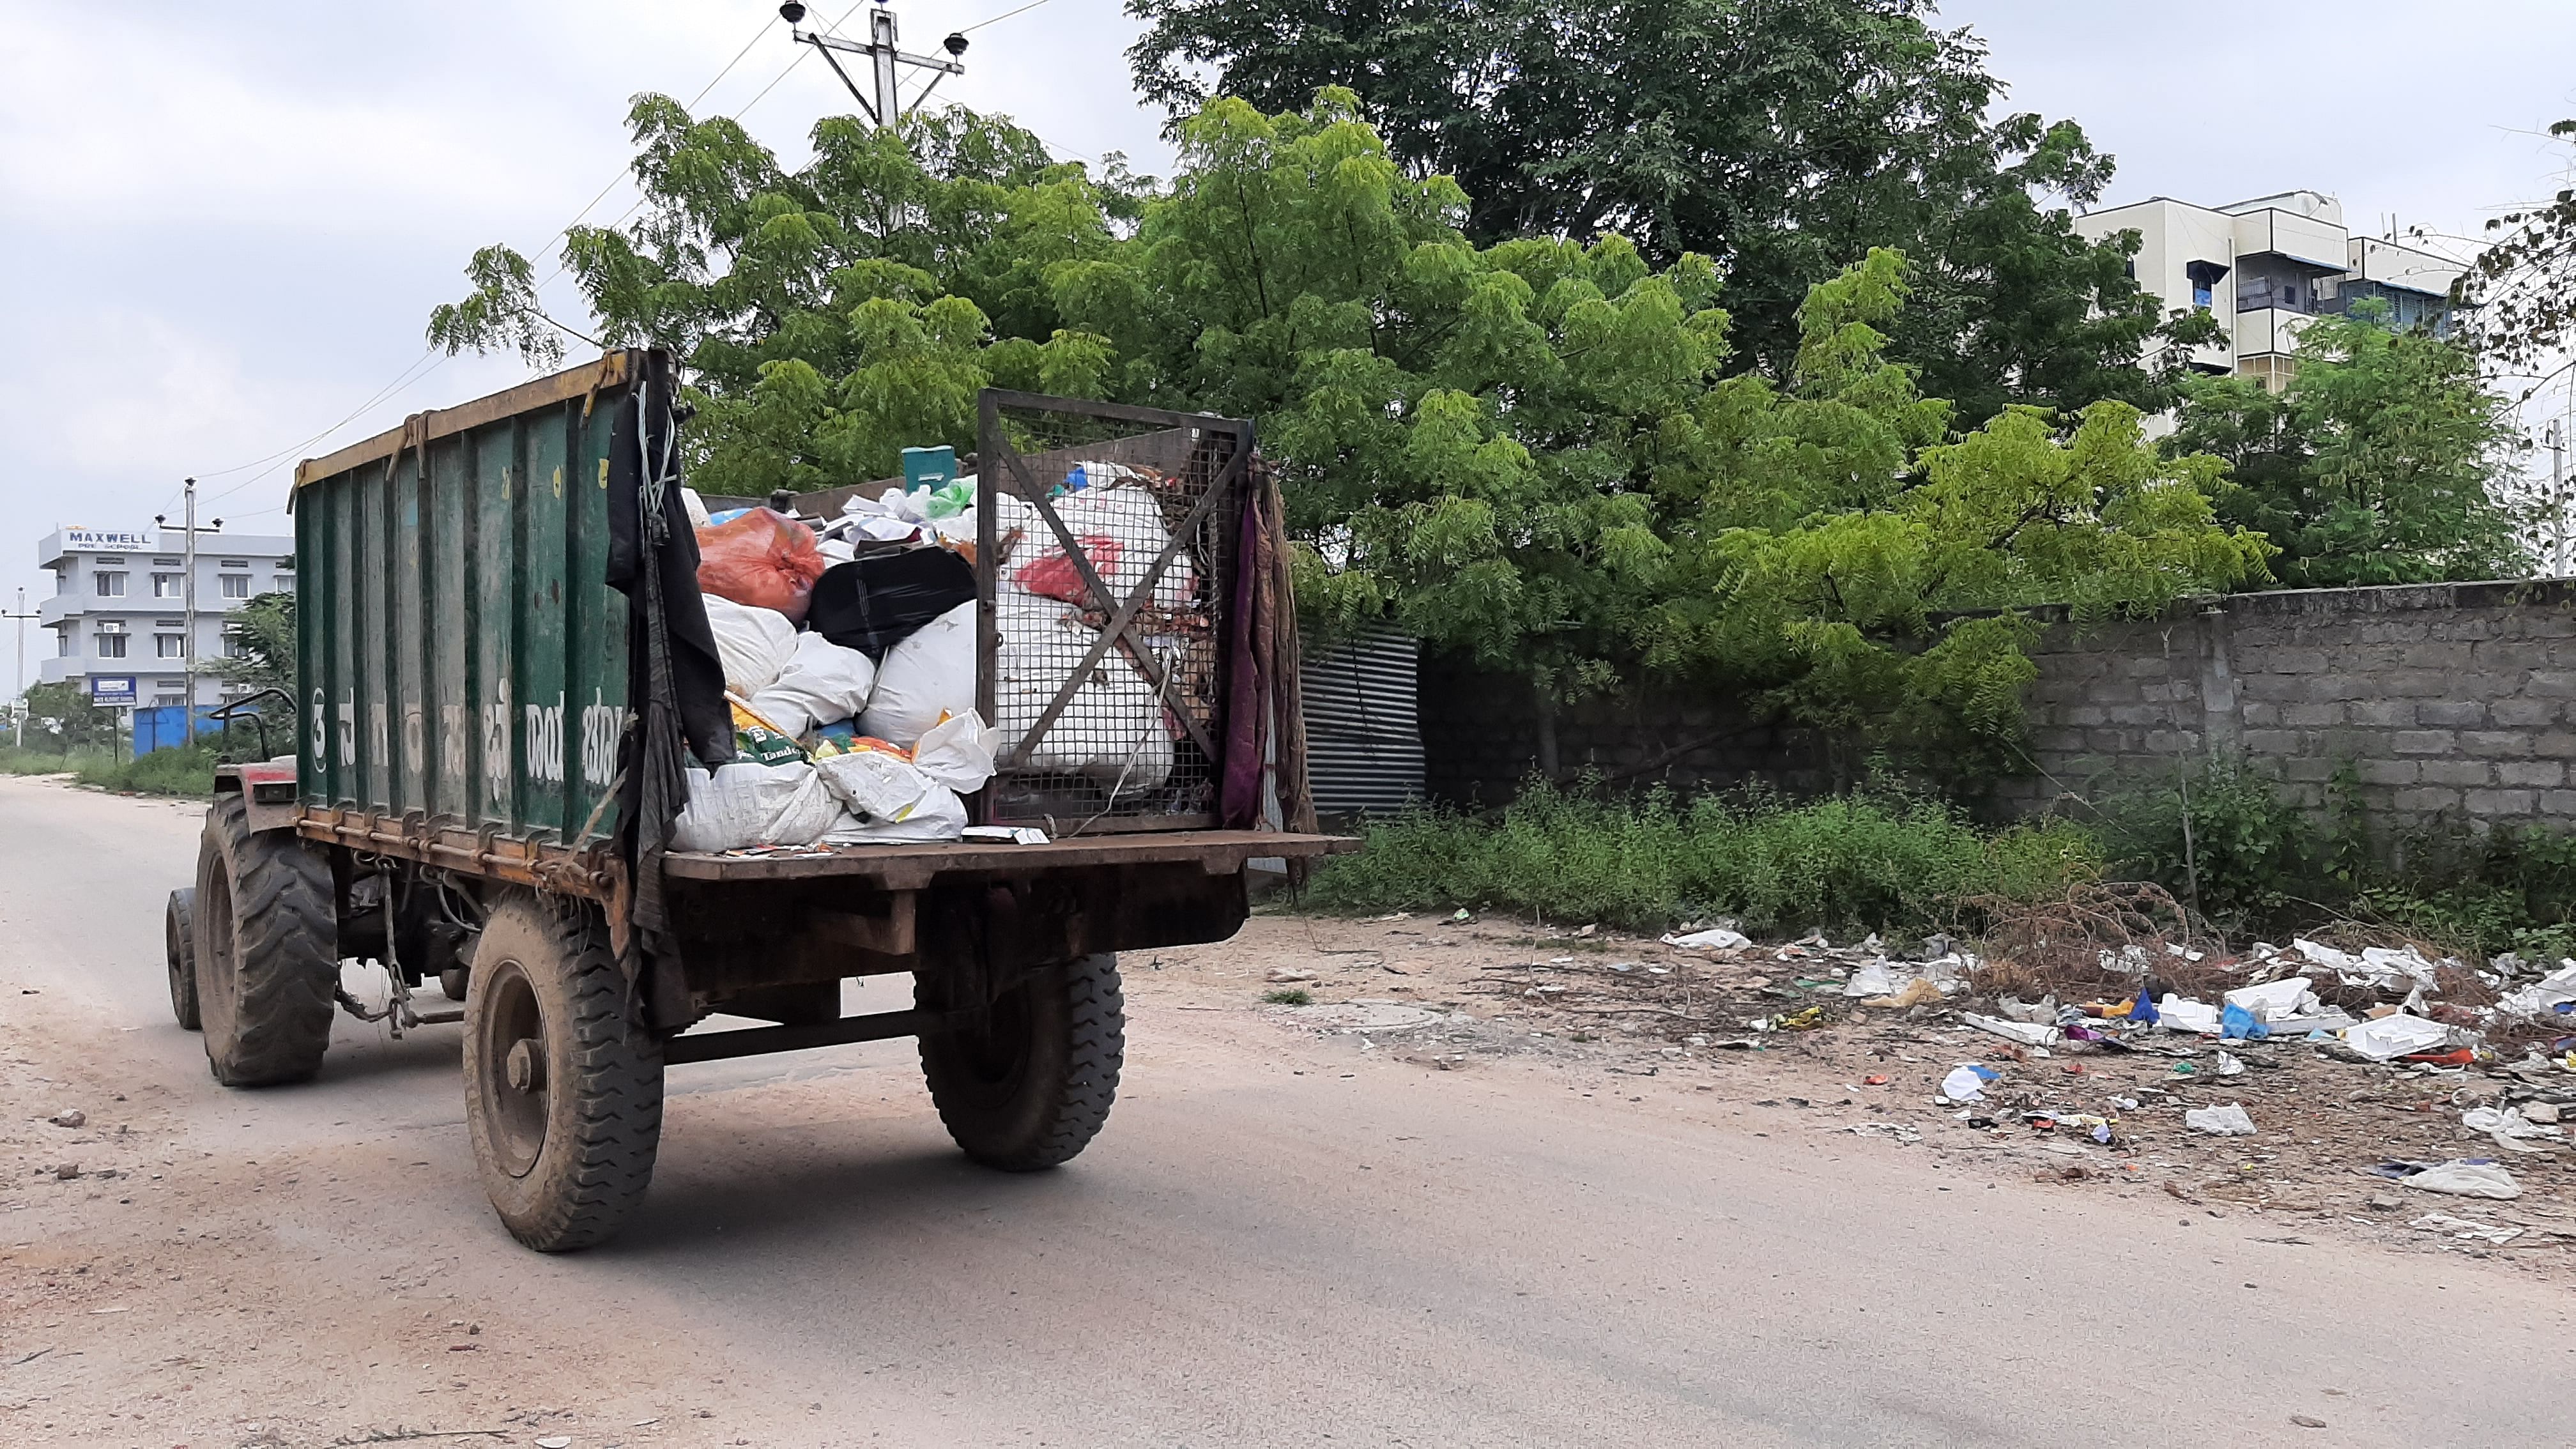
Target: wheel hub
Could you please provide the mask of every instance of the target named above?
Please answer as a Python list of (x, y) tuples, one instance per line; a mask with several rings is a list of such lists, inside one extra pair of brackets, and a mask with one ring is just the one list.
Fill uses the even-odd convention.
[(474, 1029), (480, 1067), (476, 1084), (499, 1167), (513, 1177), (525, 1177), (534, 1169), (545, 1145), (550, 1117), (544, 1016), (534, 987), (521, 963), (505, 960), (494, 965)]

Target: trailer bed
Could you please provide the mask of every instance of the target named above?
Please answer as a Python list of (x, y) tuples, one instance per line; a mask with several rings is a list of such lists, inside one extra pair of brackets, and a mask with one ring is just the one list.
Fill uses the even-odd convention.
[(1174, 831), (1069, 838), (1036, 845), (970, 842), (796, 848), (792, 853), (669, 853), (663, 858), (666, 876), (693, 880), (727, 882), (854, 878), (896, 890), (920, 889), (943, 875), (1032, 875), (1058, 869), (1196, 862), (1213, 874), (1232, 873), (1254, 858), (1327, 856), (1357, 851), (1361, 842), (1353, 837), (1252, 831)]

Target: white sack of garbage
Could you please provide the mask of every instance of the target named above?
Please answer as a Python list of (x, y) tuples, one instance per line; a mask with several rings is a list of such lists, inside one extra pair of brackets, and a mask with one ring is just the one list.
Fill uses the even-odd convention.
[(773, 683), (749, 698), (750, 707), (790, 737), (801, 738), (816, 726), (854, 719), (867, 707), (878, 667), (862, 652), (834, 644), (819, 633), (809, 632), (797, 636), (791, 658)]
[(849, 819), (842, 804), (812, 766), (801, 762), (779, 765), (736, 762), (718, 766), (713, 772), (688, 769), (689, 798), (673, 825), (671, 847), (680, 851), (712, 852), (766, 845), (810, 845)]
[(858, 717), (858, 732), (909, 747), (946, 716), (967, 714), (976, 706), (976, 605), (971, 600), (946, 611), (889, 648), (878, 666), (866, 709)]
[(722, 664), (727, 689), (749, 700), (776, 682), (796, 653), (798, 636), (795, 625), (776, 610), (740, 604), (715, 594), (703, 594), (705, 609)]
[[(1157, 693), (1124, 650), (1113, 647), (1101, 657), (1019, 766), (1035, 773), (1082, 776), (1119, 795), (1156, 789), (1168, 779), (1174, 764), (1174, 746)], [(1069, 606), (1013, 591), (997, 599), (996, 730), (1002, 756), (1019, 747), (1100, 635)]]
[(960, 840), (968, 822), (965, 808), (955, 791), (912, 763), (884, 751), (864, 749), (818, 761), (814, 767), (851, 817), (825, 837), (830, 844), (931, 842)]

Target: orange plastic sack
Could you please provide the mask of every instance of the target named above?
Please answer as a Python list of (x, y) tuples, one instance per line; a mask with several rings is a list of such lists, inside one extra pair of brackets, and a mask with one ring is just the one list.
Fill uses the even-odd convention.
[(695, 530), (702, 558), (697, 580), (702, 590), (743, 605), (771, 609), (800, 624), (805, 617), (813, 585), (830, 563), (819, 552), (814, 534), (801, 523), (765, 508), (754, 508), (726, 523)]

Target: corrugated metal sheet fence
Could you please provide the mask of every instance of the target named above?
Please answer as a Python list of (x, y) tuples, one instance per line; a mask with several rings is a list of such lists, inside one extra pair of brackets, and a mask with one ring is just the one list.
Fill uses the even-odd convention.
[(1360, 631), (1306, 657), (1301, 674), (1311, 792), (1319, 812), (1395, 811), (1424, 798), (1425, 760), (1417, 716), (1418, 640), (1398, 629), (1380, 628)]

